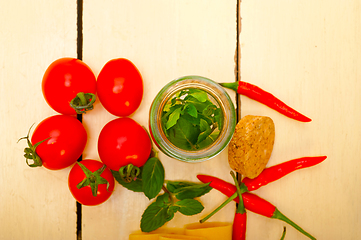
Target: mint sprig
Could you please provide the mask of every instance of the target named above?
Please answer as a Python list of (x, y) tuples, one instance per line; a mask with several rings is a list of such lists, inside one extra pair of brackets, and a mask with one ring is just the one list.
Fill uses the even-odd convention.
[(115, 178), (119, 183), (128, 189), (135, 192), (143, 192), (148, 199), (155, 199), (145, 210), (142, 216), (140, 224), (141, 230), (144, 232), (150, 232), (155, 230), (162, 226), (167, 222), (173, 219), (174, 215), (178, 212), (184, 215), (189, 216), (200, 213), (204, 208), (201, 202), (195, 199), (207, 193), (212, 189), (208, 184), (177, 181), (166, 181), (164, 177), (164, 168), (160, 160), (156, 157), (151, 157), (141, 169), (141, 174), (130, 183), (123, 181), (118, 172), (116, 171), (112, 171)]
[(166, 104), (163, 110), (161, 121), (163, 130), (167, 138), (176, 146), (185, 150), (196, 150), (204, 148), (213, 143), (217, 138), (223, 126), (223, 113), (221, 109), (211, 101), (207, 93), (202, 90), (191, 88), (190, 89), (186, 89), (179, 92), (170, 100)]

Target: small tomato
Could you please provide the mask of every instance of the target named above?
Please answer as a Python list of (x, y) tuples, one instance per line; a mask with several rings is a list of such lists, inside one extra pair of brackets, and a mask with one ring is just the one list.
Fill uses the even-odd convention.
[[(92, 104), (95, 100), (96, 88), (96, 78), (89, 66), (80, 60), (73, 58), (61, 58), (50, 64), (45, 73), (42, 80), (42, 91), (45, 99), (51, 108), (62, 114), (69, 115), (75, 115), (78, 113), (82, 113), (87, 110), (91, 110), (93, 108)], [(72, 101), (72, 107), (70, 104)]]
[[(34, 131), (30, 142), (29, 135), (20, 139), (27, 139), (29, 148), (25, 148), (25, 156), (30, 167), (34, 167), (43, 166), (48, 169), (53, 170), (59, 170), (70, 166), (78, 160), (84, 150), (87, 140), (87, 134), (85, 129), (81, 123), (75, 117), (66, 115), (56, 115), (49, 117), (40, 122)], [(30, 164), (27, 160), (31, 159), (35, 162)]]
[(112, 194), (114, 190), (114, 178), (110, 170), (104, 164), (99, 161), (94, 160), (90, 159), (86, 159), (79, 162), (74, 165), (69, 173), (68, 184), (70, 191), (75, 199), (81, 204), (91, 206), (98, 205), (104, 202), (109, 199)]
[(100, 72), (97, 79), (97, 92), (99, 100), (107, 111), (116, 116), (122, 117), (130, 115), (136, 111), (141, 103), (143, 95), (143, 82), (141, 74), (132, 62), (123, 58), (116, 59), (113, 59), (106, 63)]
[(149, 157), (152, 149), (150, 137), (145, 129), (135, 121), (133, 119), (125, 117), (112, 120), (105, 125), (101, 131), (98, 140), (98, 150), (101, 161), (112, 170), (122, 172), (121, 168), (127, 167), (130, 172), (134, 166), (136, 170), (145, 164)]

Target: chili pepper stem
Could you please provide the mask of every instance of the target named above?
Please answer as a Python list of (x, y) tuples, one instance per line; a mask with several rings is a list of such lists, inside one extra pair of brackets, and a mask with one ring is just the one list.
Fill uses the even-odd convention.
[(238, 82), (231, 82), (229, 83), (219, 83), (220, 85), (226, 88), (233, 89), (231, 90), (237, 91), (239, 84)]
[[(235, 184), (237, 188), (237, 192), (239, 197), (239, 201), (237, 209), (237, 213), (243, 214), (244, 212), (245, 214), (245, 209), (243, 201), (241, 189), (240, 189), (238, 181), (233, 171), (230, 172), (234, 180)], [(242, 182), (241, 184), (243, 184)]]
[(304, 230), (291, 220), (284, 215), (276, 208), (274, 213), (272, 217), (270, 218), (273, 218), (278, 219), (287, 223), (296, 229), (303, 234), (311, 239), (316, 240), (316, 238), (311, 235)]
[(230, 202), (234, 200), (238, 195), (238, 194), (236, 191), (234, 194), (225, 201), (218, 207), (205, 217), (199, 221), (201, 222), (199, 223), (204, 223), (206, 221), (216, 213)]
[(286, 227), (283, 228), (283, 233), (280, 240), (284, 240), (286, 233)]

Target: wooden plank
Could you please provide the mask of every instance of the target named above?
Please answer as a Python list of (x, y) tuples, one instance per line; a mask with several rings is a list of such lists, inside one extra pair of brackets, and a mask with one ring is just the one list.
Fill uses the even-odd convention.
[[(148, 127), (148, 116), (151, 103), (158, 91), (167, 83), (176, 78), (186, 75), (199, 75), (210, 78), (218, 82), (235, 81), (235, 64), (234, 59), (236, 48), (236, 1), (158, 1), (84, 1), (84, 61), (90, 65), (97, 75), (107, 60), (121, 57), (130, 59), (138, 68), (143, 76), (145, 89), (143, 101), (139, 109), (131, 117), (144, 126)], [(141, 215), (150, 202), (143, 194), (135, 193), (117, 185), (114, 195), (105, 203), (97, 207), (83, 207), (83, 239), (127, 239), (130, 233), (139, 229)], [(166, 180), (180, 180), (197, 181), (196, 173), (207, 173), (222, 177), (231, 181), (226, 150), (216, 158), (204, 163), (190, 164), (171, 159), (160, 153), (160, 158), (166, 170)], [(106, 112), (98, 102), (92, 112), (85, 115), (83, 121), (90, 135), (90, 139), (83, 157), (99, 159), (97, 151), (97, 139), (102, 127), (109, 121), (115, 117)], [(177, 214), (175, 218), (167, 224), (167, 227), (183, 227), (185, 223), (196, 222), (204, 215), (220, 204), (226, 199), (222, 194), (213, 191), (201, 200), (206, 208), (202, 214), (192, 217), (187, 217)], [(234, 206), (233, 202), (214, 217), (214, 221), (233, 222)], [(230, 92), (234, 100), (236, 95)], [(100, 12), (99, 9), (108, 9)]]
[[(299, 123), (286, 118), (276, 112), (242, 96), (242, 115), (266, 115), (272, 117), (276, 126), (276, 135), (275, 146), (269, 165), (274, 165), (295, 158), (306, 156), (328, 155), (328, 159), (319, 166), (294, 173), (257, 191), (258, 194), (276, 205), (281, 211), (318, 239), (360, 239), (361, 235), (360, 221), (361, 213), (360, 163), (361, 151), (359, 145), (361, 138), (361, 114), (359, 105), (361, 85), (360, 79), (361, 53), (360, 39), (361, 35), (361, 15), (360, 0), (341, 1), (295, 1), (279, 0), (277, 1), (242, 1), (241, 8), (242, 25), (241, 38), (241, 79), (257, 85), (269, 91), (290, 105), (313, 119), (311, 123)], [(269, 219), (253, 214), (249, 214), (247, 239), (279, 239), (283, 226), (287, 226), (286, 239), (305, 239), (305, 237), (280, 221)]]
[(13, 1), (0, 1), (0, 67), (0, 131), (1, 135), (0, 142), (0, 182), (1, 190), (0, 201), (1, 205), (0, 212), (0, 239), (76, 239), (76, 223), (75, 202), (68, 189), (67, 182), (68, 169), (59, 171), (50, 171), (43, 168), (31, 169), (26, 165), (23, 155), (23, 150), (26, 145), (25, 140), (17, 144), (18, 138), (25, 136), (30, 126), (34, 123), (38, 124), (41, 120), (55, 113), (46, 103), (42, 96), (41, 87), (42, 76), (49, 64), (57, 58), (68, 56), (76, 57), (76, 1), (70, 0), (57, 2), (40, 0), (30, 1), (15, 0)]

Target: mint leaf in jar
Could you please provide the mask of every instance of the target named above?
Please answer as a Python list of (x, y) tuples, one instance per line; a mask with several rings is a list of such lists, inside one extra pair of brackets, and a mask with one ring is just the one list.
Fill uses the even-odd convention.
[(218, 137), (223, 126), (223, 113), (217, 102), (213, 99), (203, 90), (190, 88), (179, 91), (168, 101), (163, 109), (162, 118), (162, 128), (165, 134), (165, 135), (172, 144), (179, 148), (190, 151), (194, 151), (205, 148), (212, 144)]

